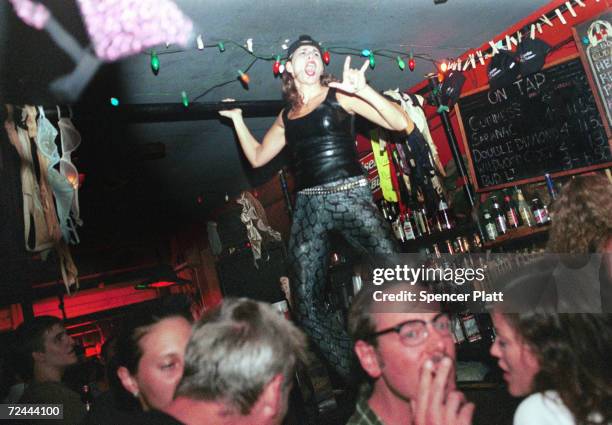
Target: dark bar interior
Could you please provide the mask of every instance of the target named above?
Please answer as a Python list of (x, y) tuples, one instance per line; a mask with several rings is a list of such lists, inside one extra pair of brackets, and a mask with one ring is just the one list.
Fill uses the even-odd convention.
[(609, 0), (432, 1), (204, 2), (193, 0), (10, 0), (0, 3), (0, 303), (0, 422), (84, 424), (409, 425), (473, 425), (612, 424), (612, 11)]

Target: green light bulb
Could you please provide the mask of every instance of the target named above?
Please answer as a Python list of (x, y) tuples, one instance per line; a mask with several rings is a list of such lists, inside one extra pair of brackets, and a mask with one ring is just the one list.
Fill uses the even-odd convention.
[(406, 65), (403, 59), (399, 56), (397, 56), (397, 61), (398, 65), (401, 70), (404, 70)]
[(188, 107), (189, 105), (189, 99), (186, 92), (184, 91), (182, 91), (181, 94), (182, 104), (183, 102), (184, 107)]
[(371, 70), (372, 69), (374, 69), (376, 64), (375, 61), (374, 55), (372, 53), (369, 57), (369, 62)]
[(111, 97), (110, 100), (111, 105), (115, 107), (119, 105), (119, 100), (117, 98), (113, 97)]
[(154, 75), (158, 75), (160, 67), (160, 61), (158, 57), (156, 52), (153, 50), (151, 53), (150, 63), (152, 71)]
[(220, 52), (224, 52), (225, 51), (225, 47), (223, 42), (219, 42), (218, 45), (219, 50)]

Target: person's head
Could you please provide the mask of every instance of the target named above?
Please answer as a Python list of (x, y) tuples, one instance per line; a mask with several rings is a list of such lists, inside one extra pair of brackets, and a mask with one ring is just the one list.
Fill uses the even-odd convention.
[(608, 423), (612, 418), (612, 370), (609, 359), (612, 352), (612, 319), (611, 315), (579, 313), (567, 314), (541, 311), (525, 313), (505, 313), (493, 312), (492, 316), (497, 334), (497, 338), (491, 349), (491, 354), (498, 358), (510, 393), (515, 396), (524, 396), (534, 392), (553, 390), (557, 391), (564, 403), (574, 415), (578, 423), (584, 423), (591, 413), (598, 412), (604, 416), (602, 423)]
[(19, 357), (23, 362), (23, 373), (28, 378), (36, 378), (37, 374), (44, 373), (47, 377), (51, 374), (61, 377), (67, 367), (76, 363), (77, 359), (74, 348), (75, 342), (67, 333), (60, 319), (52, 316), (40, 316), (28, 321), (24, 322), (17, 331), (18, 337), (18, 345), (17, 350)]
[(229, 414), (249, 417), (249, 422), (264, 425), (281, 423), (288, 405), (288, 394), (296, 364), (305, 360), (306, 343), (304, 334), (269, 305), (258, 301), (242, 299), (225, 299), (222, 304), (196, 324), (186, 352), (184, 376), (177, 388), (176, 396), (201, 401), (221, 402)]
[(375, 300), (375, 292), (380, 290), (385, 294), (398, 294), (404, 291), (418, 294), (424, 287), (401, 283), (397, 283), (382, 287), (367, 285), (356, 295), (349, 313), (349, 333), (355, 342), (355, 352), (363, 369), (375, 382), (375, 392), (378, 384), (399, 399), (406, 401), (413, 399), (418, 395), (419, 380), (427, 361), (431, 361), (435, 370), (440, 365), (440, 361), (446, 357), (455, 360), (455, 351), (450, 318), (447, 314), (442, 312), (438, 304), (425, 305), (415, 301), (413, 305), (407, 308), (409, 302), (401, 303), (399, 310)]
[(314, 41), (309, 35), (302, 35), (288, 48), (288, 60), (285, 65), (285, 70), (282, 74), (282, 89), (285, 100), (293, 107), (299, 107), (302, 103), (302, 97), (299, 91), (302, 85), (318, 85), (327, 86), (329, 82), (334, 81), (334, 78), (330, 75), (325, 73), (321, 48), (318, 42)]
[(581, 254), (600, 251), (602, 244), (612, 237), (612, 185), (605, 176), (598, 174), (576, 176), (566, 183), (551, 208), (553, 219), (549, 234), (549, 239), (547, 247), (549, 252), (562, 253)]
[[(191, 315), (188, 302), (183, 297), (172, 297), (151, 308), (142, 311), (125, 320), (125, 324), (117, 339), (114, 366), (122, 387), (137, 400), (144, 410), (164, 408), (172, 401), (175, 389), (183, 373), (185, 347), (191, 333)], [(118, 388), (119, 393), (122, 394), (122, 389)]]

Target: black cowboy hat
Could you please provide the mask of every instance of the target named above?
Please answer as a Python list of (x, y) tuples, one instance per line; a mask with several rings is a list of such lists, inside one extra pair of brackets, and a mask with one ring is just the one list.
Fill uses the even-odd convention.
[(297, 40), (291, 44), (288, 50), (288, 58), (291, 58), (292, 54), (299, 48), (306, 45), (313, 46), (318, 49), (322, 55), (322, 51), (319, 43), (314, 40), (308, 35), (300, 35), (298, 40)]

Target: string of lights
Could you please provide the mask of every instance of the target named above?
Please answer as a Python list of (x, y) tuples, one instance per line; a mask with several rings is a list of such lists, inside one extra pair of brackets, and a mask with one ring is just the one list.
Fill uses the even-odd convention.
[[(236, 70), (236, 77), (230, 79), (226, 77), (217, 82), (212, 83), (209, 87), (190, 99), (189, 95), (184, 91), (180, 92), (181, 101), (186, 108), (190, 101), (194, 102), (203, 98), (215, 89), (234, 83), (241, 83), (246, 89), (250, 82), (249, 72), (256, 62), (261, 61), (272, 62), (272, 73), (275, 78), (284, 72), (284, 68), (287, 58), (285, 52), (281, 55), (261, 54), (252, 49), (252, 42), (245, 44), (230, 40), (223, 40), (213, 44), (205, 44), (200, 34), (196, 40), (198, 50), (212, 49), (217, 50), (220, 55), (230, 48), (241, 50), (248, 54), (252, 59), (247, 66)], [(433, 64), (438, 69), (439, 62), (426, 53), (414, 53), (413, 49), (407, 50), (397, 50), (385, 48), (371, 49), (359, 49), (352, 47), (331, 45), (323, 47), (323, 60), (326, 66), (331, 62), (331, 54), (346, 56), (367, 57), (370, 62), (370, 66), (373, 70), (376, 65), (376, 58), (383, 58), (395, 61), (400, 71), (404, 71), (407, 66), (411, 72), (415, 69), (417, 60)], [(140, 53), (149, 57), (151, 72), (157, 77), (162, 66), (162, 56), (186, 53), (186, 49), (174, 49), (168, 50), (169, 46), (166, 46), (166, 50), (153, 49)], [(172, 93), (147, 93), (147, 95), (178, 96)], [(112, 106), (119, 106), (119, 99), (114, 97), (110, 99)]]

